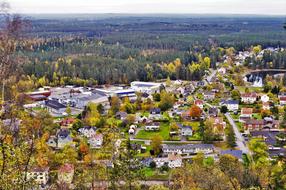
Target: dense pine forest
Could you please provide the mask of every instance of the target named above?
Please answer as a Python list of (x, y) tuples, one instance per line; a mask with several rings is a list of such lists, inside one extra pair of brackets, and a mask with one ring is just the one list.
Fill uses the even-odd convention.
[[(35, 77), (45, 83), (86, 84), (84, 85), (101, 84), (127, 83), (134, 80), (151, 81), (165, 78), (191, 80), (198, 80), (202, 78), (206, 67), (215, 68), (217, 63), (222, 61), (224, 55), (244, 50), (250, 50), (252, 46), (259, 45), (263, 48), (270, 47), (285, 47), (286, 32), (283, 28), (284, 18), (276, 17), (241, 17), (237, 16), (227, 17), (179, 16), (175, 17), (161, 16), (147, 16), (141, 17), (134, 15), (83, 15), (76, 17), (66, 15), (54, 16), (26, 16), (31, 27), (26, 27), (28, 39), (24, 45), (18, 47), (17, 55), (25, 59), (23, 66), (23, 73), (31, 77)], [(263, 61), (249, 59), (246, 64), (252, 63), (251, 68), (265, 67), (270, 61), (274, 68), (285, 68), (285, 51), (275, 54), (265, 53)]]

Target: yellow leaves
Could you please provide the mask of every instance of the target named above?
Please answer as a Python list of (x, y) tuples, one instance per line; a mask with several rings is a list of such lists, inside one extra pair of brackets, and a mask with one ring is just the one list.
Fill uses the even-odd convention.
[(181, 65), (181, 61), (178, 57), (174, 62), (174, 63), (176, 67), (180, 67)]
[(47, 160), (49, 160), (47, 156), (41, 153), (37, 155), (36, 158), (37, 165), (40, 167), (47, 167), (49, 165), (49, 161)]
[(258, 54), (262, 49), (261, 45), (256, 45), (258, 46), (254, 46), (252, 49), (252, 51), (256, 54)]
[(209, 57), (205, 57), (204, 60), (204, 62), (207, 68), (210, 68), (211, 59)]
[(176, 71), (176, 67), (173, 63), (169, 63), (171, 64), (168, 64), (168, 70), (170, 73), (174, 73)]
[(83, 159), (84, 163), (89, 164), (92, 162), (92, 159), (90, 154), (86, 154), (88, 155), (85, 155)]
[(168, 64), (164, 63), (166, 64), (163, 64), (163, 69), (170, 73), (175, 73), (178, 68), (181, 67), (182, 63), (181, 65), (181, 60), (178, 58), (172, 62)]
[(191, 72), (195, 72), (200, 70), (200, 64), (195, 63), (193, 62), (192, 64), (188, 66), (190, 71)]

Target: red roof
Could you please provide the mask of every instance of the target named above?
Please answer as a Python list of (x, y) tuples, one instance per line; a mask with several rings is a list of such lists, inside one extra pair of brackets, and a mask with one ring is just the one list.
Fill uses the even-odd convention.
[(253, 108), (242, 108), (241, 110), (241, 114), (244, 115), (251, 115), (253, 112)]
[(64, 118), (66, 119), (62, 120), (60, 124), (63, 126), (69, 125), (75, 122), (75, 119), (73, 118)]
[(286, 101), (286, 97), (282, 96), (284, 97), (280, 97), (280, 101)]
[(255, 93), (245, 93), (244, 95), (243, 93), (241, 97), (246, 97), (247, 98), (251, 97), (252, 98), (256, 98), (257, 96), (257, 94)]
[(199, 104), (203, 104), (204, 102), (203, 101), (198, 99), (199, 100), (195, 100), (194, 103), (194, 104), (198, 105)]
[(63, 173), (67, 173), (75, 171), (74, 170), (74, 166), (71, 164), (65, 164), (61, 166), (59, 170), (59, 172)]

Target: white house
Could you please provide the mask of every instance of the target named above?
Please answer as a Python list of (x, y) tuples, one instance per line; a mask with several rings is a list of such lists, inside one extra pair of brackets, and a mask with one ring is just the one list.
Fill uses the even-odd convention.
[(79, 133), (83, 136), (89, 138), (96, 134), (96, 127), (86, 126), (84, 127), (79, 129)]
[(61, 166), (58, 171), (58, 182), (61, 183), (71, 184), (73, 180), (74, 172), (74, 165), (72, 164), (65, 164)]
[(160, 126), (158, 125), (146, 125), (145, 127), (145, 131), (158, 131), (160, 128)]
[(265, 94), (263, 95), (262, 95), (260, 99), (261, 99), (262, 103), (268, 102), (270, 98), (269, 97), (269, 96)]
[(218, 69), (218, 73), (222, 74), (222, 75), (226, 74), (226, 68), (222, 67)]
[(281, 97), (279, 98), (280, 106), (285, 106), (286, 104), (286, 97)]
[(89, 137), (88, 142), (90, 144), (91, 148), (100, 148), (102, 146), (103, 142), (103, 135), (101, 134), (97, 134), (93, 135), (90, 139)]
[(37, 184), (42, 185), (46, 185), (48, 183), (49, 177), (49, 168), (47, 167), (44, 168), (36, 167), (28, 171), (26, 175), (27, 175), (27, 179), (30, 180), (34, 180)]
[(228, 110), (231, 111), (235, 111), (239, 109), (239, 101), (237, 100), (226, 100), (228, 101), (223, 101), (222, 100), (221, 105), (223, 105), (227, 106)]
[(135, 125), (131, 125), (129, 128), (129, 129), (128, 133), (132, 135), (136, 133), (135, 132), (137, 128), (137, 126)]
[(159, 158), (155, 158), (152, 160), (156, 163), (156, 167), (159, 168), (163, 166), (165, 165), (163, 164), (167, 164), (169, 168), (177, 168), (182, 166), (182, 159), (181, 155), (175, 154), (168, 154), (168, 157)]
[(193, 131), (191, 126), (181, 126), (181, 135), (184, 136), (192, 136), (193, 135)]
[(239, 116), (239, 120), (240, 122), (244, 122), (244, 121), (252, 118), (253, 110), (253, 108), (242, 108), (241, 111), (241, 115)]
[(244, 103), (251, 104), (255, 103), (255, 102), (257, 98), (257, 94), (255, 93), (244, 93), (246, 94), (242, 94), (241, 97), (241, 101)]
[(209, 92), (206, 92), (202, 95), (204, 95), (204, 99), (207, 100), (213, 100), (215, 97), (215, 92), (211, 92), (213, 91)]
[(204, 153), (205, 154), (210, 154), (214, 152), (214, 146), (211, 144), (182, 144), (178, 145), (170, 144), (164, 144), (162, 148), (164, 154), (182, 154), (191, 155), (196, 154), (200, 152)]

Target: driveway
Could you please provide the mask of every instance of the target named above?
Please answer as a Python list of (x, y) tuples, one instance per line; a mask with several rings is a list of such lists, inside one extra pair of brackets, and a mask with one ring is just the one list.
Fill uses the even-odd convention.
[(243, 137), (239, 131), (238, 128), (233, 119), (230, 115), (231, 114), (227, 113), (225, 115), (233, 129), (236, 137), (236, 144), (239, 149), (242, 150), (243, 153), (248, 154), (250, 155), (251, 153), (248, 147), (247, 146), (245, 141)]

